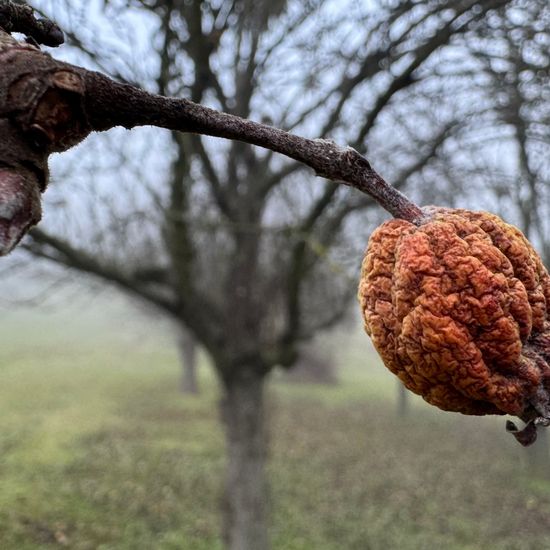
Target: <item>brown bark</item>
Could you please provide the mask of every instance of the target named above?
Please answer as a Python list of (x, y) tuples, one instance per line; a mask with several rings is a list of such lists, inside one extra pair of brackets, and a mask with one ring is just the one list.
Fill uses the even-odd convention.
[(15, 4), (8, 0), (0, 0), (0, 27), (9, 32), (16, 32), (25, 34), (32, 40), (39, 44), (54, 47), (61, 45), (64, 41), (64, 35), (60, 28), (54, 23), (47, 19), (35, 19), (33, 10), (30, 6), (23, 4)]
[(0, 131), (5, 138), (0, 145), (0, 203), (5, 205), (0, 228), (0, 255), (8, 253), (40, 217), (38, 190), (43, 191), (48, 181), (47, 162), (50, 153), (65, 151), (87, 137), (91, 131), (104, 131), (116, 126), (133, 127), (143, 125), (153, 125), (169, 129), (226, 138), (260, 146), (285, 155), (312, 168), (318, 175), (355, 188), (374, 197), (383, 207), (396, 217), (414, 221), (422, 218), (422, 210), (382, 179), (372, 168), (367, 160), (352, 148), (339, 146), (328, 140), (303, 138), (269, 126), (210, 109), (184, 99), (173, 99), (151, 94), (129, 85), (117, 83), (103, 75), (57, 61), (37, 48), (18, 43), (0, 29)]
[(268, 550), (270, 546), (268, 531), (269, 492), (266, 472), (267, 450), (267, 439), (264, 403), (264, 393), (265, 377), (253, 368), (240, 370), (235, 376), (225, 382), (224, 388), (225, 394), (221, 403), (222, 420), (225, 428), (228, 461), (224, 503), (224, 537), (228, 550)]
[(422, 217), (422, 211), (374, 171), (367, 159), (350, 147), (342, 147), (329, 140), (304, 138), (276, 128), (202, 106), (185, 99), (175, 99), (151, 94), (129, 85), (117, 83), (98, 73), (86, 71), (86, 93), (85, 100), (86, 112), (92, 131), (104, 131), (116, 126), (133, 127), (147, 125), (229, 139), (263, 147), (298, 161), (312, 168), (317, 175), (357, 189), (374, 197), (382, 207), (396, 217), (412, 221)]
[(27, 44), (20, 44), (0, 29), (0, 134), (3, 138), (0, 144), (0, 255), (8, 253), (41, 217), (40, 194), (46, 187), (48, 179), (47, 159), (51, 153), (65, 150), (82, 140), (89, 132), (82, 103), (84, 92), (84, 80), (77, 69), (55, 61), (37, 48)]
[[(47, 156), (55, 151), (63, 151), (82, 140), (92, 131), (101, 131), (120, 125), (130, 128), (141, 125), (154, 125), (174, 130), (221, 137), (260, 146), (285, 155), (310, 167), (320, 176), (355, 188), (373, 197), (395, 217), (415, 222), (423, 217), (421, 209), (382, 179), (355, 149), (339, 146), (328, 140), (302, 138), (278, 129), (203, 107), (188, 100), (178, 100), (152, 95), (127, 84), (119, 84), (100, 74), (56, 61), (36, 48), (16, 43), (8, 33), (16, 31), (25, 33), (31, 41), (55, 46), (63, 42), (62, 31), (49, 20), (35, 20), (32, 9), (13, 4), (8, 0), (0, 0), (0, 129), (6, 138), (0, 146), (0, 203), (7, 205), (1, 213), (0, 234), (0, 255), (8, 253), (33, 224), (41, 218), (36, 188), (43, 189), (47, 182)], [(355, 143), (361, 145), (378, 114), (396, 92), (410, 84), (413, 73), (438, 47), (447, 42), (452, 34), (462, 32), (487, 11), (505, 5), (509, 0), (487, 0), (466, 16), (477, 2), (470, 0), (461, 5), (452, 19), (417, 51), (410, 65), (380, 98)], [(208, 72), (208, 55), (198, 55), (198, 69)], [(345, 84), (353, 89), (362, 79), (358, 76)], [(330, 118), (334, 121), (343, 104), (344, 98)], [(200, 30), (200, 11), (192, 19)], [(198, 91), (191, 96), (197, 100), (202, 95)], [(243, 101), (247, 105), (249, 96), (245, 94)]]

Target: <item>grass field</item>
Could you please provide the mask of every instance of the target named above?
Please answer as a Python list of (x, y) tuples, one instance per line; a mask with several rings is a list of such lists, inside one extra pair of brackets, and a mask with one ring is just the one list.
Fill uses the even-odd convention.
[[(189, 399), (178, 394), (178, 359), (163, 331), (135, 327), (112, 329), (124, 325), (115, 315), (107, 328), (97, 317), (79, 322), (60, 316), (9, 315), (0, 324), (3, 342), (0, 363), (0, 549), (9, 550), (64, 547), (78, 549), (153, 549), (214, 550), (222, 548), (218, 537), (223, 466), (223, 439), (217, 419), (217, 387), (205, 364), (201, 365), (202, 396)], [(351, 344), (341, 338), (334, 341), (346, 351), (339, 354), (342, 384), (335, 387), (288, 385), (276, 375), (269, 392), (271, 427), (272, 535), (274, 550), (459, 550), (550, 549), (550, 483), (527, 475), (522, 449), (504, 431), (503, 418), (474, 419), (439, 412), (414, 399), (409, 417), (400, 420), (395, 413), (394, 382), (377, 363), (365, 342)]]

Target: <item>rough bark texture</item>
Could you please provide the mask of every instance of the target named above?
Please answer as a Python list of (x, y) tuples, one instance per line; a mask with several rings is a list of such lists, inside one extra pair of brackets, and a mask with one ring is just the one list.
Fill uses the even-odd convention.
[(267, 439), (264, 404), (264, 393), (265, 377), (253, 369), (243, 369), (224, 385), (225, 394), (221, 404), (222, 419), (225, 429), (228, 458), (225, 498), (225, 537), (228, 550), (268, 550), (270, 546), (267, 524), (268, 508), (268, 483), (266, 473), (267, 451)]
[(84, 82), (78, 70), (57, 62), (32, 45), (18, 43), (0, 29), (0, 122), (0, 134), (3, 138), (0, 145), (0, 255), (8, 254), (30, 228), (39, 221), (41, 216), (40, 193), (45, 190), (48, 180), (47, 158), (51, 153), (65, 150), (82, 140), (89, 132), (82, 106)]
[(184, 99), (174, 99), (153, 95), (129, 85), (117, 83), (98, 73), (87, 72), (86, 111), (92, 128), (96, 131), (107, 130), (115, 126), (130, 128), (143, 125), (152, 125), (169, 129), (195, 133), (235, 140), (263, 147), (303, 163), (313, 169), (317, 175), (355, 188), (374, 197), (383, 207), (395, 217), (413, 221), (422, 216), (422, 210), (388, 183), (373, 170), (368, 160), (351, 147), (342, 147), (329, 140), (304, 138), (270, 126), (211, 109)]
[(2, 217), (5, 227), (0, 236), (0, 255), (7, 254), (40, 217), (39, 210), (30, 208), (26, 203), (36, 205), (36, 200), (21, 202), (22, 189), (30, 188), (44, 190), (48, 181), (47, 160), (50, 153), (65, 151), (87, 137), (91, 131), (104, 131), (119, 125), (128, 128), (144, 125), (153, 125), (169, 129), (226, 138), (260, 146), (285, 155), (312, 168), (318, 175), (352, 187), (372, 196), (395, 217), (413, 221), (422, 216), (421, 210), (377, 174), (366, 159), (351, 147), (341, 147), (328, 140), (303, 138), (269, 126), (210, 109), (185, 99), (173, 99), (151, 94), (127, 84), (119, 84), (101, 74), (56, 61), (36, 47), (19, 43), (0, 29), (0, 130), (6, 138), (0, 145), (0, 167), (7, 170), (0, 175), (4, 181), (1, 202), (10, 206), (7, 211), (15, 214)]
[(0, 27), (9, 32), (16, 32), (26, 34), (31, 41), (48, 46), (55, 47), (61, 45), (64, 41), (64, 35), (60, 28), (53, 22), (47, 19), (36, 19), (33, 10), (30, 6), (23, 4), (15, 4), (7, 0), (0, 0)]

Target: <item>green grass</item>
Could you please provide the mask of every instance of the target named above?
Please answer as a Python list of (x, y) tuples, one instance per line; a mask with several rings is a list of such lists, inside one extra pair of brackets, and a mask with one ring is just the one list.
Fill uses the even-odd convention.
[[(217, 386), (204, 363), (201, 367), (202, 396), (192, 399), (178, 394), (178, 363), (167, 336), (143, 337), (149, 330), (129, 336), (105, 327), (98, 320), (60, 325), (47, 319), (20, 317), (1, 324), (5, 344), (0, 355), (0, 548), (19, 550), (42, 548), (220, 550), (219, 529), (223, 466), (223, 437), (218, 423)], [(335, 387), (289, 385), (276, 376), (269, 392), (271, 429), (272, 535), (274, 550), (432, 550), (514, 550), (550, 548), (550, 483), (527, 476), (522, 450), (504, 431), (503, 419), (475, 419), (440, 412), (415, 399), (408, 419), (397, 419), (394, 409), (394, 382), (376, 362), (365, 341), (353, 346), (341, 340), (342, 383)]]

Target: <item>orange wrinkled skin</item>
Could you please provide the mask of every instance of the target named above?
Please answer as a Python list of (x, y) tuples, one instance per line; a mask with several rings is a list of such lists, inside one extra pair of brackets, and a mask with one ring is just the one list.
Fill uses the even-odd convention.
[(387, 367), (398, 376), (407, 388), (441, 409), (474, 415), (507, 414), (519, 416), (527, 421), (547, 407), (547, 393), (550, 388), (550, 322), (547, 306), (550, 302), (550, 278), (537, 253), (520, 231), (493, 214), (454, 209), (426, 208), (427, 217), (417, 225), (397, 219), (384, 223), (372, 233), (362, 267), (359, 295), (366, 330)]

